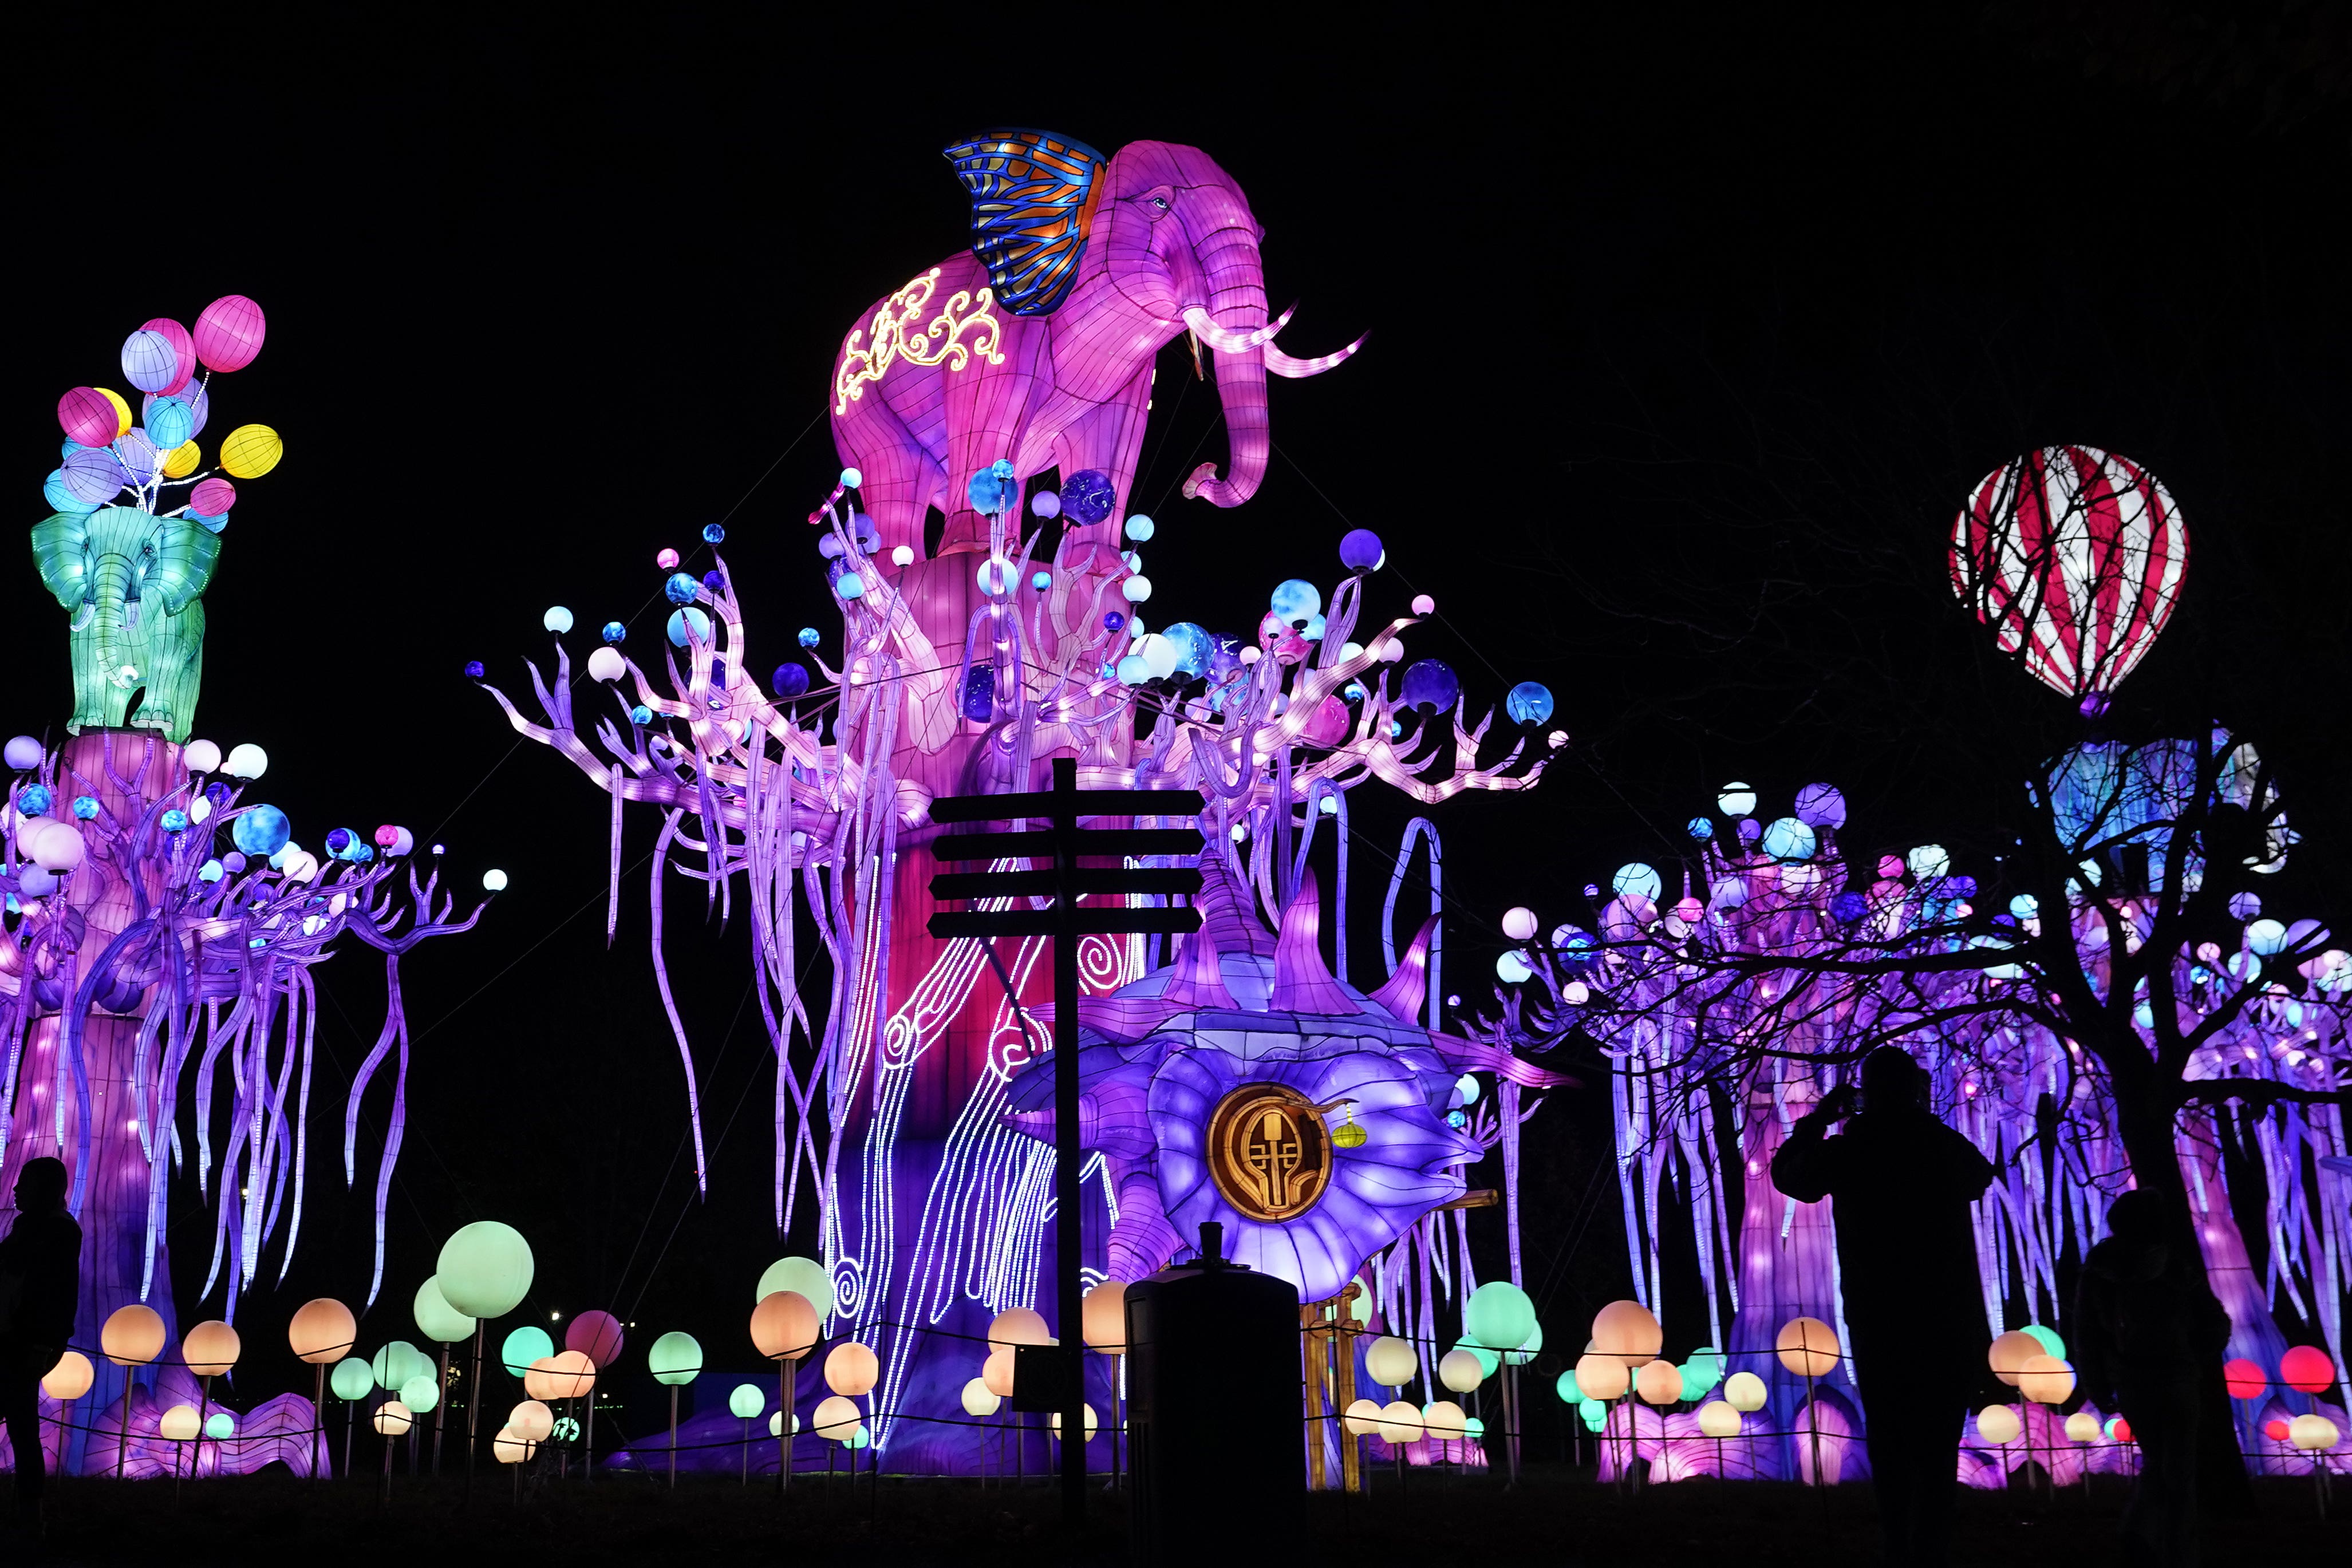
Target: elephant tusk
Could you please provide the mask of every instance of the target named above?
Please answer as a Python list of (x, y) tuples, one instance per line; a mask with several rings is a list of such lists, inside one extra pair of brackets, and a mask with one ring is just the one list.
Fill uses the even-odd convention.
[(1335, 367), (1351, 357), (1363, 344), (1365, 338), (1360, 337), (1353, 342), (1334, 353), (1309, 359), (1297, 359), (1269, 345), (1264, 350), (1265, 367), (1269, 373), (1291, 379), (1299, 379), (1315, 376)]
[(1260, 348), (1271, 341), (1288, 322), (1295, 309), (1286, 310), (1280, 318), (1259, 329), (1248, 331), (1238, 331), (1219, 326), (1202, 307), (1192, 306), (1185, 308), (1181, 318), (1187, 327), (1201, 340), (1221, 353), (1241, 353)]
[(85, 629), (91, 623), (96, 612), (95, 601), (85, 601), (79, 606), (75, 616), (69, 624), (69, 632), (78, 632)]

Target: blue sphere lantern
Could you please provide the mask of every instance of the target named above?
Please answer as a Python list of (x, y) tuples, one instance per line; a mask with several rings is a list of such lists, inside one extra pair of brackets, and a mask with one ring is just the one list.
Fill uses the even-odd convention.
[(705, 574), (701, 580), (702, 586), (715, 596), (725, 590), (725, 579), (719, 571), (714, 570)]
[(1033, 573), (1031, 583), (1032, 589), (1042, 593), (1050, 589), (1052, 582), (1051, 572), (1041, 570)]
[(1506, 697), (1506, 711), (1514, 722), (1528, 726), (1540, 725), (1549, 721), (1555, 710), (1554, 697), (1547, 686), (1530, 680), (1515, 685)]
[(1406, 669), (1401, 685), (1401, 699), (1405, 706), (1417, 708), (1441, 710), (1453, 707), (1459, 699), (1460, 688), (1457, 675), (1442, 661), (1433, 658), (1417, 661)]
[(693, 603), (699, 595), (702, 584), (691, 575), (681, 571), (674, 573), (665, 581), (665, 594), (673, 604), (685, 605)]
[(1318, 615), (1322, 608), (1319, 591), (1308, 580), (1293, 579), (1278, 584), (1270, 595), (1270, 609), (1281, 620), (1295, 626), (1307, 622)]
[(1126, 616), (1118, 612), (1113, 611), (1106, 613), (1103, 618), (1103, 624), (1107, 630), (1116, 632), (1126, 624)]
[(1380, 570), (1385, 561), (1384, 547), (1379, 536), (1370, 529), (1355, 528), (1344, 535), (1340, 542), (1339, 554), (1342, 564), (1352, 572), (1369, 572)]
[(1124, 524), (1124, 531), (1127, 538), (1139, 543), (1150, 540), (1156, 531), (1156, 525), (1149, 516), (1138, 514), (1129, 517)]
[(992, 516), (1003, 514), (1012, 509), (1018, 488), (1010, 462), (1000, 459), (987, 468), (974, 474), (967, 483), (967, 497), (972, 510)]
[(463, 674), (466, 678), (478, 681), (483, 679), (485, 674), (485, 666), (480, 660), (469, 660), (463, 665)]
[(715, 546), (723, 542), (726, 536), (724, 526), (715, 522), (705, 526), (702, 531), (702, 538), (707, 544)]
[(820, 633), (814, 627), (803, 627), (797, 633), (797, 643), (804, 648), (815, 648), (821, 641)]
[(52, 792), (45, 786), (34, 785), (23, 790), (17, 798), (17, 808), (24, 816), (36, 817), (47, 814), (53, 803)]
[(689, 605), (672, 613), (666, 625), (666, 633), (674, 646), (684, 648), (688, 645), (689, 632), (694, 638), (706, 642), (710, 640), (711, 624), (709, 616), (698, 607)]
[(1703, 841), (1713, 839), (1717, 828), (1711, 818), (1704, 816), (1691, 818), (1686, 824), (1686, 831), (1693, 840)]
[(602, 629), (601, 634), (604, 643), (608, 644), (618, 644), (625, 639), (626, 629), (624, 623), (615, 621), (607, 622)]
[(268, 804), (257, 804), (239, 812), (233, 821), (231, 836), (238, 851), (247, 856), (266, 857), (274, 855), (285, 847), (290, 837), (290, 825), (284, 812)]
[(654, 716), (651, 709), (642, 705), (636, 705), (630, 709), (630, 718), (633, 725), (641, 727), (651, 723)]
[(1101, 521), (1110, 514), (1116, 500), (1115, 491), (1107, 474), (1101, 471), (1087, 469), (1071, 475), (1065, 480), (1059, 497), (1061, 510), (1075, 524), (1092, 525)]
[(1764, 829), (1760, 845), (1764, 853), (1780, 861), (1804, 861), (1812, 858), (1817, 846), (1816, 835), (1811, 826), (1791, 816), (1774, 821)]
[(100, 803), (94, 797), (84, 795), (76, 798), (72, 804), (73, 812), (78, 819), (85, 821), (94, 820), (100, 810)]
[(185, 811), (173, 808), (163, 812), (160, 820), (162, 827), (168, 832), (176, 834), (187, 831), (191, 821)]
[(797, 662), (778, 665), (772, 677), (772, 686), (778, 697), (787, 700), (797, 698), (810, 688), (810, 677), (807, 669)]

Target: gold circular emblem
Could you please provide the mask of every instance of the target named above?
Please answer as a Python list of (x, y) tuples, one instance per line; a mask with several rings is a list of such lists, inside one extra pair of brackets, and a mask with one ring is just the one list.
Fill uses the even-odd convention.
[(1333, 1166), (1330, 1141), (1309, 1100), (1283, 1085), (1261, 1082), (1241, 1086), (1225, 1095), (1210, 1116), (1207, 1139), (1211, 1176), (1221, 1195), (1244, 1217), (1262, 1221), (1286, 1221), (1313, 1208), (1326, 1191)]

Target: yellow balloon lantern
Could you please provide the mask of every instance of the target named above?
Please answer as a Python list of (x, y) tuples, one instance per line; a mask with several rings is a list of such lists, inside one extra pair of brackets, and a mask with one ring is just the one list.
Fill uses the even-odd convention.
[(1013, 1308), (999, 1313), (992, 1322), (987, 1337), (992, 1343), (1001, 1345), (1045, 1345), (1055, 1343), (1043, 1317), (1034, 1310), (1026, 1308)]
[(506, 1429), (533, 1442), (543, 1440), (552, 1434), (554, 1416), (549, 1406), (537, 1399), (527, 1399), (513, 1406), (506, 1423)]
[(198, 1411), (192, 1405), (178, 1404), (164, 1411), (159, 1422), (159, 1435), (167, 1441), (184, 1442), (197, 1438), (201, 1428)]
[(827, 1385), (835, 1394), (854, 1396), (868, 1393), (878, 1380), (878, 1358), (871, 1349), (857, 1342), (850, 1341), (837, 1345), (830, 1352), (824, 1364), (823, 1374)]
[(101, 1329), (101, 1350), (110, 1362), (122, 1367), (142, 1365), (153, 1362), (164, 1348), (166, 1333), (163, 1319), (152, 1309), (138, 1302), (120, 1307), (107, 1319)]
[(181, 1357), (189, 1374), (199, 1378), (222, 1376), (233, 1370), (241, 1351), (241, 1340), (236, 1330), (225, 1322), (215, 1320), (199, 1323), (184, 1336)]
[(1709, 1437), (1720, 1439), (1738, 1437), (1743, 1419), (1739, 1410), (1724, 1400), (1717, 1399), (1703, 1405), (1697, 1414), (1697, 1422), (1702, 1434)]
[(202, 451), (199, 444), (192, 439), (171, 452), (164, 459), (162, 471), (165, 478), (184, 478), (194, 473), (202, 463)]
[(1816, 1318), (1802, 1316), (1790, 1320), (1780, 1330), (1776, 1342), (1776, 1353), (1782, 1366), (1791, 1374), (1816, 1378), (1826, 1376), (1836, 1369), (1839, 1361), (1838, 1343), (1834, 1330), (1827, 1323)]
[(1010, 1397), (1013, 1390), (1014, 1366), (1014, 1348), (1011, 1345), (998, 1345), (992, 1350), (984, 1360), (981, 1381), (991, 1393), (1000, 1397)]
[(493, 1451), (496, 1461), (502, 1464), (514, 1464), (527, 1461), (531, 1458), (540, 1439), (528, 1437), (510, 1427), (499, 1429), (493, 1438)]
[(132, 418), (129, 405), (121, 396), (109, 388), (98, 387), (93, 389), (113, 405), (118, 416), (118, 425), (115, 434), (117, 438), (128, 432), (132, 425)]
[(1466, 1436), (1465, 1414), (1457, 1403), (1448, 1400), (1437, 1400), (1426, 1405), (1421, 1412), (1422, 1425), (1431, 1438), (1441, 1441), (1459, 1441)]
[(88, 1357), (79, 1351), (68, 1350), (62, 1354), (58, 1362), (42, 1379), (43, 1389), (52, 1397), (62, 1402), (69, 1402), (87, 1394), (94, 1380), (94, 1366)]
[(1421, 1411), (1408, 1401), (1395, 1400), (1382, 1408), (1378, 1427), (1379, 1437), (1392, 1446), (1402, 1446), (1415, 1441), (1423, 1435)]
[(2072, 1396), (2075, 1385), (2075, 1375), (2070, 1364), (2063, 1359), (2042, 1353), (2028, 1359), (2019, 1370), (2016, 1382), (2021, 1393), (2032, 1402), (2044, 1405), (2059, 1405)]
[(1654, 1313), (1635, 1301), (1617, 1301), (1605, 1305), (1593, 1320), (1591, 1352), (1618, 1356), (1630, 1370), (1646, 1364), (1662, 1353), (1663, 1332)]
[(1996, 1376), (2006, 1385), (2016, 1386), (2026, 1361), (2046, 1353), (2043, 1344), (2033, 1336), (2020, 1330), (2005, 1333), (1992, 1342), (1988, 1352), (1988, 1363)]
[[(1096, 1411), (1090, 1404), (1083, 1405), (1086, 1440), (1090, 1443), (1096, 1438), (1098, 1427), (1098, 1420)], [(1052, 1412), (1049, 1420), (1049, 1429), (1053, 1437), (1057, 1439), (1061, 1437), (1062, 1424), (1060, 1412)]]
[(373, 1428), (381, 1435), (387, 1437), (398, 1437), (407, 1434), (414, 1423), (413, 1413), (407, 1406), (397, 1400), (390, 1400), (378, 1407), (373, 1417)]
[(1723, 1387), (1723, 1399), (1738, 1413), (1751, 1413), (1762, 1408), (1768, 1401), (1769, 1390), (1762, 1379), (1749, 1371), (1732, 1374), (1725, 1382)]
[(2326, 1416), (2316, 1413), (2308, 1413), (2293, 1417), (2289, 1424), (2289, 1441), (2297, 1450), (2316, 1451), (2331, 1449), (2338, 1443), (2340, 1433), (2334, 1422)]
[(356, 1321), (348, 1307), (334, 1299), (322, 1298), (309, 1301), (297, 1311), (289, 1325), (289, 1343), (299, 1359), (309, 1364), (326, 1364), (349, 1354), (356, 1342)]
[(2063, 1433), (2069, 1440), (2078, 1443), (2094, 1442), (2101, 1434), (2101, 1424), (2097, 1417), (2084, 1411), (2078, 1411), (2067, 1417), (2063, 1425)]
[(1979, 1435), (1987, 1443), (2000, 1445), (2014, 1441), (2021, 1434), (2022, 1423), (2016, 1410), (2006, 1405), (1996, 1405), (1985, 1407), (1977, 1413), (1976, 1425)]
[(978, 1418), (985, 1418), (997, 1413), (1002, 1404), (1002, 1396), (988, 1387), (983, 1379), (975, 1378), (967, 1382), (961, 1392), (961, 1405), (966, 1414)]
[(751, 1333), (756, 1348), (764, 1358), (773, 1361), (797, 1361), (814, 1348), (819, 1334), (818, 1316), (813, 1304), (803, 1296), (793, 1291), (776, 1291), (761, 1300), (751, 1317)]
[(1103, 1354), (1118, 1354), (1125, 1351), (1126, 1330), (1124, 1307), (1125, 1281), (1104, 1280), (1085, 1296), (1082, 1306), (1082, 1333), (1086, 1344)]
[(257, 423), (236, 427), (223, 440), (219, 451), (220, 467), (237, 479), (255, 479), (270, 472), (282, 458), (283, 443), (272, 428)]
[(820, 1402), (812, 1415), (810, 1427), (818, 1436), (836, 1440), (846, 1439), (861, 1421), (862, 1416), (854, 1401), (835, 1394)]
[(1485, 1379), (1485, 1365), (1476, 1355), (1468, 1350), (1458, 1348), (1448, 1352), (1441, 1359), (1437, 1369), (1440, 1383), (1454, 1393), (1467, 1393), (1475, 1390)]
[(1409, 1342), (1393, 1336), (1382, 1336), (1374, 1340), (1366, 1354), (1367, 1373), (1373, 1384), (1392, 1389), (1401, 1387), (1414, 1376), (1419, 1367), (1417, 1353)]
[(1358, 1398), (1348, 1406), (1342, 1416), (1342, 1424), (1349, 1436), (1360, 1437), (1374, 1434), (1378, 1431), (1381, 1418), (1381, 1406), (1367, 1398)]
[(1604, 1352), (1588, 1352), (1575, 1364), (1574, 1377), (1577, 1386), (1584, 1397), (1607, 1402), (1625, 1396), (1631, 1382), (1632, 1373), (1623, 1360)]
[(1645, 1404), (1661, 1406), (1676, 1403), (1682, 1398), (1683, 1380), (1679, 1369), (1671, 1361), (1657, 1359), (1643, 1364), (1635, 1375), (1634, 1388), (1639, 1398)]

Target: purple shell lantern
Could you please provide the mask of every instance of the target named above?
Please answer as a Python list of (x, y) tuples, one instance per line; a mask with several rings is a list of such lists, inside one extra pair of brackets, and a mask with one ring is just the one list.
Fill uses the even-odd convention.
[(180, 381), (178, 351), (171, 340), (157, 332), (143, 329), (132, 332), (125, 340), (121, 354), (121, 368), (131, 385), (143, 392), (161, 392)]
[(58, 406), (58, 420), (66, 436), (85, 447), (103, 447), (113, 441), (121, 425), (115, 404), (92, 387), (75, 387), (61, 397)]
[(207, 516), (225, 517), (237, 500), (234, 486), (228, 480), (216, 476), (212, 476), (200, 481), (193, 488), (187, 500), (190, 510)]
[(1406, 706), (1442, 710), (1453, 707), (1460, 696), (1458, 677), (1444, 661), (1431, 658), (1417, 661), (1404, 671), (1401, 688), (1402, 701)]
[(194, 353), (204, 366), (219, 372), (234, 371), (250, 364), (261, 350), (266, 331), (266, 319), (260, 307), (246, 296), (229, 295), (215, 300), (197, 317), (193, 335)]
[(1089, 469), (1077, 472), (1067, 478), (1059, 493), (1062, 512), (1074, 523), (1088, 525), (1101, 522), (1114, 508), (1115, 492), (1108, 476), (1102, 471)]
[(186, 328), (174, 319), (160, 318), (142, 322), (142, 329), (159, 335), (171, 344), (175, 354), (176, 372), (173, 382), (160, 390), (164, 393), (178, 394), (192, 378), (197, 366), (193, 337)]
[(1357, 528), (1348, 532), (1340, 541), (1339, 555), (1343, 565), (1352, 571), (1366, 572), (1379, 570), (1385, 560), (1384, 548), (1378, 535), (1370, 529)]

